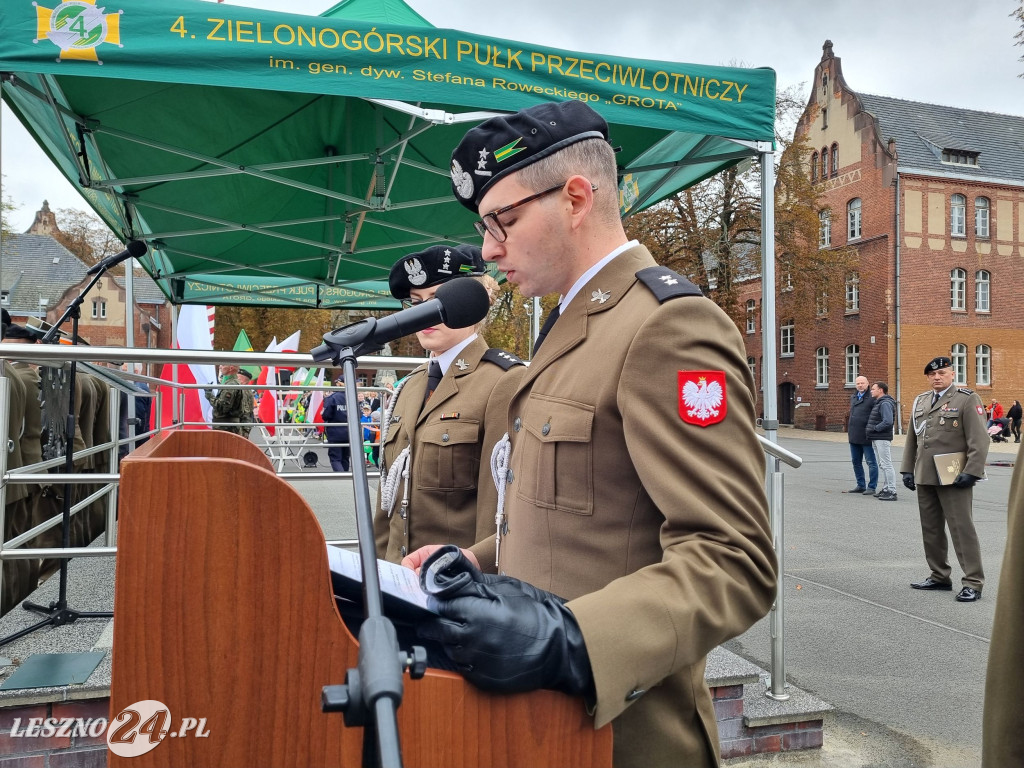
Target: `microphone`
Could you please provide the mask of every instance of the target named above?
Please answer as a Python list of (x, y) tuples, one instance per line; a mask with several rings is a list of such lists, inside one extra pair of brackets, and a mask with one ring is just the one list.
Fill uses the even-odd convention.
[(86, 275), (92, 275), (107, 269), (124, 261), (131, 257), (138, 258), (145, 254), (149, 248), (144, 241), (134, 240), (128, 243), (126, 249), (116, 254), (107, 257), (98, 262), (87, 271)]
[(324, 334), (324, 344), (312, 350), (313, 359), (318, 362), (330, 359), (344, 347), (353, 347), (357, 354), (372, 349), (378, 349), (388, 342), (439, 324), (444, 324), (451, 328), (463, 328), (474, 325), (486, 316), (490, 306), (490, 299), (487, 291), (480, 282), (470, 279), (455, 279), (441, 285), (436, 292), (434, 298), (381, 319), (371, 318)]

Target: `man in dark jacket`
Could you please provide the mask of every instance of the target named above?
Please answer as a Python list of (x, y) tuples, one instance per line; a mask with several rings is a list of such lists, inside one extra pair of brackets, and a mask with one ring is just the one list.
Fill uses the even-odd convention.
[(870, 440), (882, 481), (882, 487), (874, 496), (882, 501), (897, 501), (895, 481), (895, 472), (891, 457), (891, 442), (894, 435), (895, 401), (888, 393), (888, 387), (885, 382), (879, 381), (871, 385), (870, 392), (873, 399), (873, 404), (865, 429), (866, 436)]
[(325, 423), (325, 432), (329, 446), (328, 455), (333, 471), (338, 472), (348, 472), (350, 468), (350, 457), (349, 434), (347, 423), (347, 414), (344, 390), (339, 379), (336, 383), (337, 389), (325, 398), (323, 402), (322, 418)]
[[(852, 462), (856, 480), (856, 487), (848, 492), (874, 495), (877, 487), (878, 469), (870, 439), (866, 436), (866, 427), (873, 405), (873, 400), (868, 391), (868, 378), (859, 375), (855, 381), (856, 392), (851, 396), (850, 411), (847, 428)], [(868, 465), (868, 476), (866, 484), (863, 468), (861, 464), (862, 460)]]

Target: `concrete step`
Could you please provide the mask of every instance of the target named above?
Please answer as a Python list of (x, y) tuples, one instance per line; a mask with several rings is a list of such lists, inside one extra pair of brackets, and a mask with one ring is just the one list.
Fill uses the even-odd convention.
[(779, 701), (765, 695), (769, 688), (767, 671), (719, 646), (709, 654), (705, 676), (712, 694), (718, 725), (721, 756), (726, 759), (758, 754), (820, 748), (823, 743), (823, 721), (832, 706), (793, 685), (786, 685), (787, 700)]

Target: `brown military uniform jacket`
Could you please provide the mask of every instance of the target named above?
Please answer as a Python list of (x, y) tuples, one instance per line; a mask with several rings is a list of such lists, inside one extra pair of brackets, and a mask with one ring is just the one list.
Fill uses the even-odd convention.
[[(489, 346), (479, 337), (466, 346), (442, 378), (427, 404), (423, 404), (427, 383), (426, 365), (415, 370), (401, 389), (382, 449), (384, 471), (391, 467), (402, 450), (411, 445), (411, 472), (407, 519), (403, 519), (401, 503), (404, 495), (404, 481), (400, 481), (390, 521), (379, 500), (375, 517), (375, 535), (378, 557), (394, 562), (421, 545), (440, 542), (466, 547), (485, 537), (494, 537), (497, 495), (490, 471), (491, 450), (506, 430), (508, 402), (525, 369), (515, 357), (502, 358), (504, 366), (484, 359)], [(488, 354), (501, 355), (499, 349)]]
[(911, 419), (900, 469), (900, 473), (913, 473), (916, 484), (940, 485), (934, 461), (936, 455), (965, 451), (968, 458), (962, 471), (980, 478), (985, 476), (985, 468), (990, 442), (985, 426), (984, 410), (980, 397), (972, 391), (951, 386), (935, 404), (931, 404), (932, 391), (924, 392), (915, 399), (911, 409)]
[[(748, 628), (771, 608), (777, 577), (764, 485), (764, 455), (754, 432), (754, 386), (737, 326), (711, 301), (696, 295), (660, 300), (635, 274), (656, 264), (645, 247), (633, 247), (615, 258), (584, 286), (553, 325), (510, 404), (508, 428), (513, 446), (505, 502), (508, 527), (500, 546), (499, 570), (565, 597), (582, 630), (596, 685), (595, 726), (614, 722), (615, 766), (705, 766), (717, 763), (718, 743), (715, 715), (704, 677), (705, 657), (711, 649)], [(706, 427), (685, 422), (681, 416), (679, 371), (723, 371), (725, 380), (724, 417)], [(494, 539), (473, 547), (482, 565), (494, 564)], [(683, 280), (665, 270), (660, 285)]]
[(1020, 684), (1024, 676), (1024, 553), (1024, 449), (1018, 453), (1009, 492), (1007, 540), (1001, 573), (989, 654), (984, 704), (982, 754), (982, 768), (999, 768), (1024, 765), (1024, 734), (1020, 696)]

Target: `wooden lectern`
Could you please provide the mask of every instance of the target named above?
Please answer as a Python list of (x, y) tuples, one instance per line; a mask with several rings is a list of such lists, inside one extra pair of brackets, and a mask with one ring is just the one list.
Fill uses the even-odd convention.
[[(334, 603), (323, 532), (302, 496), (274, 474), (268, 458), (250, 441), (222, 431), (172, 431), (150, 441), (122, 461), (115, 593), (111, 717), (140, 700), (158, 700), (170, 709), (170, 731), (178, 731), (183, 718), (205, 718), (206, 737), (166, 735), (156, 747), (142, 756), (127, 758), (108, 752), (112, 768), (184, 768), (361, 766), (363, 729), (345, 727), (342, 714), (323, 714), (319, 708), (322, 686), (344, 683), (346, 669), (357, 666), (357, 643), (341, 620)], [(478, 768), (482, 766), (611, 766), (612, 728), (595, 730), (581, 700), (550, 691), (505, 696), (482, 693), (455, 674), (431, 669), (421, 681), (407, 678), (398, 716), (404, 765)]]

